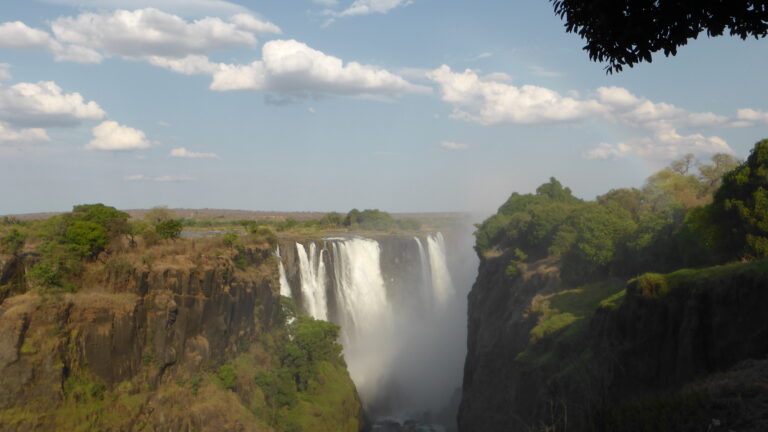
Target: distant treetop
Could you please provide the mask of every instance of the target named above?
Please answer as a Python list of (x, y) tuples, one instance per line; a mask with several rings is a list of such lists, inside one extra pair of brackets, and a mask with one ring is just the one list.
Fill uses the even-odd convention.
[(607, 73), (620, 72), (625, 65), (631, 67), (642, 61), (652, 62), (652, 53), (662, 51), (666, 56), (676, 55), (678, 47), (686, 45), (689, 39), (696, 39), (704, 30), (708, 36), (720, 36), (727, 32), (732, 36), (761, 38), (768, 35), (768, 1), (764, 0), (550, 0), (554, 5), (555, 13), (564, 19), (567, 32), (577, 34), (587, 41), (585, 49), (593, 61), (608, 61)]

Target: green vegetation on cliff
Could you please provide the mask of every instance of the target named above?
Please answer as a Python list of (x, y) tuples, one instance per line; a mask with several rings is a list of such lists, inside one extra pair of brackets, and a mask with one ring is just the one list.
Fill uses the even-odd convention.
[[(589, 203), (574, 197), (569, 189), (553, 178), (538, 188), (534, 194), (513, 193), (496, 214), (476, 227), (476, 250), (482, 256), (498, 255), (508, 249), (520, 250), (519, 255), (535, 260), (548, 256), (557, 256), (562, 259), (562, 278), (570, 284), (581, 284), (611, 276), (625, 277), (651, 270), (666, 271), (685, 266), (714, 264), (724, 258), (718, 237), (711, 241), (715, 227), (724, 222), (722, 218), (714, 219), (712, 208), (724, 199), (720, 198), (710, 205), (715, 191), (727, 189), (733, 174), (726, 175), (726, 183), (720, 188), (721, 176), (736, 166), (736, 160), (729, 155), (719, 154), (712, 157), (708, 163), (696, 163), (690, 154), (650, 177), (642, 189), (614, 189)], [(768, 142), (757, 143), (748, 163), (766, 147)]]
[(272, 369), (258, 372), (255, 376), (255, 381), (263, 394), (265, 403), (262, 413), (276, 429), (288, 431), (340, 431), (357, 432), (361, 420), (354, 409), (359, 406), (354, 385), (349, 378), (341, 352), (342, 348), (338, 343), (339, 329), (337, 325), (302, 315), (296, 316), (294, 307), (290, 299), (283, 299), (283, 307), (288, 320), (288, 332), (278, 350), (279, 365)]
[(0, 292), (0, 430), (72, 430), (135, 431), (232, 430), (260, 432), (357, 432), (362, 424), (360, 401), (341, 354), (338, 326), (295, 314), (290, 303), (280, 304), (274, 230), (258, 227), (249, 233), (211, 238), (177, 239), (182, 224), (163, 209), (149, 213), (145, 220), (129, 221), (126, 214), (101, 204), (76, 206), (73, 211), (44, 221), (20, 222), (10, 219), (0, 229), (0, 244), (11, 261), (3, 262), (3, 279), (10, 282)]
[[(513, 194), (494, 215), (476, 227), (476, 250), (481, 259), (480, 276), (470, 296), (469, 351), (465, 370), (464, 395), (459, 421), (464, 430), (501, 430), (515, 425), (522, 430), (652, 431), (671, 430), (691, 431), (763, 430), (768, 424), (764, 419), (767, 394), (752, 383), (766, 381), (766, 365), (741, 367), (742, 362), (764, 359), (768, 352), (764, 312), (768, 299), (768, 218), (768, 140), (757, 142), (748, 159), (740, 164), (729, 155), (715, 155), (706, 163), (697, 162), (689, 154), (648, 178), (642, 189), (615, 189), (590, 201), (580, 200), (554, 178), (531, 194)], [(716, 386), (701, 383), (724, 371)]]

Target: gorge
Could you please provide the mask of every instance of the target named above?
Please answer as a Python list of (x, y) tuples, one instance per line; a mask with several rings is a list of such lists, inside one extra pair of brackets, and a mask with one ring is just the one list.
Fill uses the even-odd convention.
[(401, 422), (408, 420), (439, 423), (447, 430), (455, 430), (454, 417), (460, 389), (464, 354), (466, 293), (476, 265), (468, 251), (468, 231), (442, 232), (415, 235), (333, 236), (311, 240), (280, 239), (277, 253), (280, 260), (281, 292), (290, 295), (305, 312), (318, 319), (327, 319), (340, 325), (345, 358), (366, 410), (373, 420), (384, 419)]

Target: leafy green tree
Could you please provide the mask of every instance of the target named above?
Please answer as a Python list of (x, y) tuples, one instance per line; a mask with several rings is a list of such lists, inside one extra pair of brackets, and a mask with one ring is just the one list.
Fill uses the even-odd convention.
[(324, 215), (320, 220), (320, 225), (327, 228), (338, 227), (343, 226), (344, 222), (344, 216), (339, 213), (335, 212), (331, 212)]
[(587, 42), (584, 47), (592, 61), (608, 61), (607, 72), (619, 72), (626, 66), (631, 67), (642, 61), (651, 62), (653, 53), (661, 51), (667, 56), (676, 54), (679, 47), (686, 45), (689, 39), (696, 39), (703, 31), (709, 36), (720, 36), (727, 32), (743, 39), (750, 37), (760, 38), (768, 35), (767, 5), (763, 0), (696, 2), (636, 0), (550, 0), (554, 6), (555, 13), (565, 20), (566, 32), (579, 34)]
[(565, 280), (576, 283), (582, 283), (597, 277), (607, 275), (611, 264), (616, 257), (619, 244), (627, 238), (634, 230), (636, 226), (629, 213), (625, 210), (616, 211), (593, 203), (588, 203), (576, 210), (568, 222), (573, 228), (576, 234), (575, 239), (571, 247), (563, 256), (563, 262), (562, 275)]
[(236, 233), (229, 232), (223, 236), (222, 237), (222, 243), (227, 247), (234, 247), (234, 246), (237, 241), (238, 237)]
[(422, 225), (421, 221), (417, 219), (411, 218), (407, 218), (403, 219), (397, 220), (397, 224), (400, 229), (406, 230), (417, 231), (421, 229)]
[(343, 222), (343, 226), (349, 227), (357, 224), (359, 219), (360, 214), (359, 210), (355, 208), (350, 211), (346, 216)]
[(135, 247), (137, 245), (136, 238), (140, 236), (144, 237), (143, 236), (152, 229), (148, 223), (142, 220), (129, 221), (129, 227), (127, 235), (131, 247)]
[(722, 184), (717, 191), (712, 205), (713, 219), (721, 229), (719, 237), (721, 245), (735, 256), (759, 258), (768, 256), (768, 139), (756, 143), (747, 160), (735, 169), (726, 174), (723, 179)]
[(156, 206), (149, 210), (145, 213), (144, 218), (150, 225), (156, 226), (161, 223), (168, 220), (174, 219), (174, 213), (165, 206)]
[(689, 208), (707, 203), (708, 199), (703, 197), (703, 186), (698, 177), (691, 173), (684, 174), (669, 167), (654, 174), (648, 178), (644, 187), (643, 191), (649, 203), (657, 210), (662, 210), (667, 207), (672, 206), (682, 206)]
[(0, 239), (0, 247), (4, 253), (10, 254), (15, 256), (19, 254), (23, 248), (26, 241), (27, 235), (19, 229), (15, 227), (13, 227), (4, 232)]
[(102, 225), (92, 222), (78, 220), (71, 223), (67, 229), (65, 236), (66, 241), (75, 253), (84, 258), (90, 258), (95, 256), (106, 248), (109, 241), (109, 236), (106, 229)]
[(579, 200), (573, 196), (570, 188), (564, 187), (562, 185), (555, 177), (551, 177), (548, 183), (543, 184), (536, 189), (536, 195), (545, 197), (555, 201), (564, 202), (575, 202)]
[(698, 166), (700, 180), (704, 187), (704, 194), (708, 197), (713, 197), (715, 193), (722, 183), (724, 175), (736, 168), (740, 163), (739, 159), (729, 154), (719, 153), (712, 156), (709, 164), (701, 163)]
[(217, 376), (222, 384), (223, 387), (231, 390), (235, 388), (237, 381), (237, 376), (235, 368), (232, 365), (226, 364), (219, 368), (217, 372)]
[(130, 231), (130, 226), (128, 220), (130, 216), (126, 213), (118, 210), (114, 207), (106, 206), (102, 204), (85, 204), (74, 206), (70, 218), (74, 221), (81, 221), (94, 223), (103, 227), (106, 231), (110, 238), (116, 238), (122, 235), (127, 235)]
[(279, 222), (276, 227), (277, 231), (289, 231), (295, 228), (299, 225), (298, 221), (292, 218), (288, 218), (283, 221)]
[(155, 230), (161, 239), (176, 239), (180, 237), (183, 227), (181, 221), (177, 219), (170, 219), (161, 222), (155, 226)]
[(597, 202), (601, 205), (616, 208), (623, 209), (629, 212), (635, 220), (639, 220), (642, 215), (648, 212), (649, 208), (645, 193), (635, 188), (623, 188), (621, 189), (614, 189), (603, 195), (597, 197)]

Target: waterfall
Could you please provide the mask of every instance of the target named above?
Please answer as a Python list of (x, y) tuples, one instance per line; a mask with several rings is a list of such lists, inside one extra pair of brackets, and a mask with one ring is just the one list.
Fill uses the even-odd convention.
[(380, 247), (377, 241), (361, 238), (353, 238), (332, 242), (334, 262), (335, 292), (338, 305), (339, 319), (342, 330), (342, 342), (350, 373), (361, 395), (372, 395), (381, 384), (390, 366), (392, 349), (390, 344), (392, 337), (390, 324), (391, 313), (380, 262)]
[(388, 306), (386, 289), (380, 265), (380, 248), (378, 243), (373, 240), (358, 238), (335, 242), (333, 246), (337, 253), (337, 259), (335, 263), (336, 294), (344, 332), (349, 336), (364, 334), (377, 325), (381, 320), (386, 318)]
[(326, 249), (322, 249), (318, 256), (316, 243), (309, 244), (309, 256), (303, 244), (297, 242), (296, 245), (300, 268), (301, 286), (302, 302), (307, 314), (317, 319), (324, 320), (328, 320), (328, 312), (326, 288), (326, 275), (325, 266), (322, 256)]
[(287, 279), (285, 268), (283, 264), (281, 255), (280, 254), (280, 248), (278, 244), (276, 251), (276, 257), (278, 260), (279, 277), (280, 291), (280, 295), (286, 297), (292, 297), (292, 293), (290, 285)]
[[(432, 277), (430, 269), (431, 265), (429, 257), (421, 241), (418, 237), (414, 237), (414, 239), (417, 244), (419, 255), (419, 261), (421, 273), (421, 287), (431, 287), (432, 283)], [(421, 289), (421, 296), (425, 304), (429, 304), (432, 303), (433, 297), (433, 290)]]
[(454, 290), (451, 276), (447, 266), (445, 241), (442, 233), (438, 232), (437, 234), (428, 236), (427, 240), (429, 255), (430, 267), (432, 278), (432, 288), (435, 300), (441, 305), (444, 305), (454, 293)]
[[(327, 238), (322, 242), (296, 243), (298, 269), (289, 269), (291, 274), (299, 273), (301, 298), (297, 302), (305, 313), (317, 319), (332, 320), (341, 326), (340, 339), (350, 374), (367, 409), (373, 416), (406, 416), (438, 411), (444, 408), (453, 392), (460, 386), (462, 364), (465, 351), (461, 338), (466, 330), (464, 294), (456, 291), (448, 267), (445, 240), (442, 234), (436, 233), (421, 237), (388, 238), (381, 241), (359, 237)], [(281, 272), (281, 288), (283, 281), (284, 268)]]

